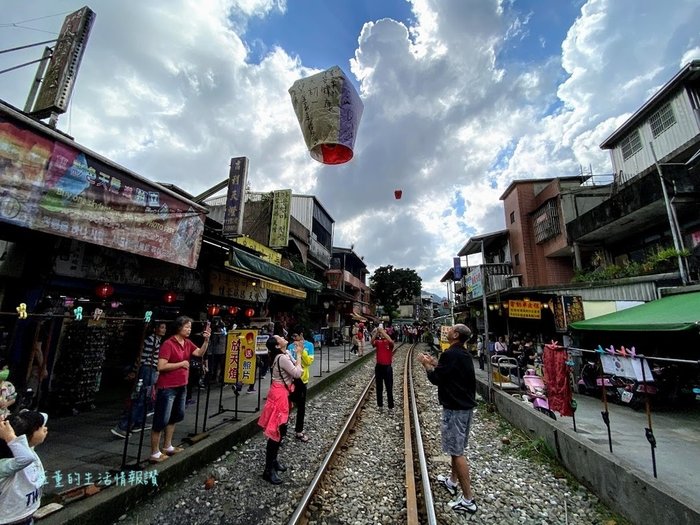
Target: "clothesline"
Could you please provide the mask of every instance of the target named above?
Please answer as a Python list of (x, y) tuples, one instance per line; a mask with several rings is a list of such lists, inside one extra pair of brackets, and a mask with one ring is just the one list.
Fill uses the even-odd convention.
[[(691, 364), (700, 366), (700, 360), (688, 360), (682, 359), (647, 356), (642, 354), (638, 354), (635, 356), (628, 356), (617, 354), (611, 354), (606, 351), (603, 355), (607, 354), (610, 355), (614, 355), (618, 357), (637, 358), (642, 358), (651, 361), (659, 361), (676, 363), (687, 364)], [(595, 354), (600, 352), (596, 350), (573, 347), (567, 347), (557, 344), (553, 349), (565, 351), (576, 351)]]

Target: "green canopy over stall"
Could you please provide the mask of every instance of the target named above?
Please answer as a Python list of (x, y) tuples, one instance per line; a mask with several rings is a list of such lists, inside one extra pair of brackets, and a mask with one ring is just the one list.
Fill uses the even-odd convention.
[(641, 305), (616, 312), (582, 321), (571, 323), (571, 328), (575, 330), (596, 331), (646, 331), (650, 332), (663, 331), (685, 331), (700, 327), (700, 292), (692, 292), (673, 295)]

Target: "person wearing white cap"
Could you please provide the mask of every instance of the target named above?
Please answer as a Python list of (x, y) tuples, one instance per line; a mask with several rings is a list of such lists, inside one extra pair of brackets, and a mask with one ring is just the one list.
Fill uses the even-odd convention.
[(45, 441), (48, 432), (47, 425), (48, 417), (45, 413), (24, 410), (5, 419), (0, 419), (0, 524), (29, 525), (33, 524), (33, 515), (40, 506), (42, 488), (46, 480), (45, 473), (41, 460), (33, 448)]

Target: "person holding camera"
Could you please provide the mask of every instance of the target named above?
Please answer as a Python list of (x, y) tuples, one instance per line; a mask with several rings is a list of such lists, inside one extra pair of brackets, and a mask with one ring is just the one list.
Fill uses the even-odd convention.
[(377, 406), (381, 409), (383, 406), (383, 391), (386, 387), (388, 409), (392, 411), (394, 407), (393, 388), (393, 375), (392, 362), (394, 343), (383, 327), (374, 331), (371, 339), (371, 343), (376, 350), (375, 380), (376, 384)]
[(263, 432), (268, 439), (266, 445), (265, 467), (262, 478), (275, 486), (283, 482), (276, 473), (287, 471), (286, 467), (278, 462), (278, 454), (281, 442), (287, 432), (290, 404), (289, 397), (294, 389), (293, 381), (302, 376), (302, 363), (300, 359), (293, 361), (287, 349), (287, 341), (279, 335), (274, 335), (266, 341), (271, 367), (271, 382), (266, 401), (257, 424), (263, 428)]
[[(190, 368), (190, 359), (194, 357), (201, 358), (207, 350), (211, 331), (207, 323), (203, 332), (204, 341), (201, 347), (197, 347), (189, 338), (192, 328), (193, 319), (186, 316), (180, 316), (174, 320), (175, 334), (164, 342), (160, 347), (157, 364), (159, 374), (156, 384), (156, 393), (155, 412), (152, 425), (150, 463), (155, 464), (165, 461), (168, 457), (183, 451), (183, 448), (173, 446), (172, 441), (176, 424), (184, 419), (185, 413), (185, 400)], [(160, 440), (164, 429), (164, 448), (160, 450)]]
[(476, 381), (473, 360), (464, 346), (471, 337), (471, 330), (465, 324), (455, 324), (449, 331), (447, 337), (450, 347), (440, 355), (439, 361), (430, 355), (420, 354), (417, 358), (427, 372), (428, 380), (438, 387), (438, 399), (443, 408), (441, 430), (443, 452), (451, 456), (451, 472), (449, 476), (438, 475), (437, 479), (448, 491), (452, 496), (456, 495), (458, 486), (462, 487), (463, 495), (458, 501), (448, 504), (455, 512), (475, 513), (478, 509), (473, 497), (471, 488), (469, 464), (464, 452), (467, 446), (473, 410), (476, 405)]

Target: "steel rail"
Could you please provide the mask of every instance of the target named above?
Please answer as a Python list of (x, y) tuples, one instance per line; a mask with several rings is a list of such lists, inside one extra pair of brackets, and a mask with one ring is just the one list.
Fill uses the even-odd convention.
[(314, 477), (310, 483), (291, 517), (288, 519), (288, 525), (305, 525), (309, 522), (306, 516), (306, 512), (316, 492), (321, 485), (322, 481), (333, 462), (348, 438), (351, 430), (353, 429), (363, 407), (369, 395), (370, 390), (374, 383), (375, 379), (374, 374), (357, 401), (344, 425), (323, 460)]
[[(407, 519), (407, 525), (419, 525), (417, 498), (415, 481), (413, 441), (411, 434), (411, 409), (415, 407), (415, 394), (412, 387), (412, 374), (410, 374), (409, 369), (412, 359), (414, 343), (406, 354), (403, 378), (403, 409), (404, 431), (404, 440), (406, 499)], [(417, 451), (419, 455), (421, 451)]]
[[(404, 373), (408, 378), (408, 385), (410, 389), (412, 402), (411, 404), (415, 437), (415, 447), (420, 467), (421, 478), (425, 508), (425, 512), (428, 525), (437, 525), (437, 520), (434, 505), (425, 451), (422, 439), (422, 435), (416, 400), (416, 396), (412, 370), (411, 366), (415, 345), (408, 351)], [(407, 411), (406, 404), (403, 411)]]

